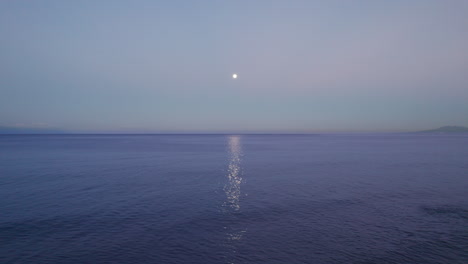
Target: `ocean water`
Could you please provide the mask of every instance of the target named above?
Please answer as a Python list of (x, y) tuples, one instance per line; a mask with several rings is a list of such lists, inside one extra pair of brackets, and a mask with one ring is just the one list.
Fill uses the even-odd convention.
[(468, 135), (396, 134), (365, 134), (343, 135), (320, 134), (314, 135), (0, 135), (0, 263), (320, 263), (468, 263)]

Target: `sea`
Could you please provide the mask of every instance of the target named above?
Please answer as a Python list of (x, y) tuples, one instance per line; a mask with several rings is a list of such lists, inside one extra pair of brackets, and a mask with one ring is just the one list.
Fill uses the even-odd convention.
[(235, 135), (0, 135), (0, 263), (212, 263), (319, 264), (350, 263), (371, 264), (402, 263), (428, 264), (437, 263), (468, 264), (468, 134), (390, 134)]

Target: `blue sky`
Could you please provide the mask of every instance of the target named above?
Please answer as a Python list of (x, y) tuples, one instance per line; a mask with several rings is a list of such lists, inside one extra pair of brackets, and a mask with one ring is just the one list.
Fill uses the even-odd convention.
[[(0, 1), (0, 126), (38, 127), (57, 128), (80, 132), (309, 132), (332, 131), (408, 131), (451, 125), (468, 125), (468, 1), (414, 1)], [(240, 75), (235, 81), (231, 77), (233, 72)]]

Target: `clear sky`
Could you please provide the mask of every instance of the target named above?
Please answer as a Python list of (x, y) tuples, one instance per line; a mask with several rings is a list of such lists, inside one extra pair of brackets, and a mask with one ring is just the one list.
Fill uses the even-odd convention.
[[(0, 126), (50, 127), (83, 132), (307, 132), (330, 131), (401, 131), (425, 129), (448, 125), (468, 125), (468, 0), (360, 1), (196, 1), (25, 1), (3, 0), (0, 5)], [(233, 73), (239, 74), (237, 80), (232, 78)]]

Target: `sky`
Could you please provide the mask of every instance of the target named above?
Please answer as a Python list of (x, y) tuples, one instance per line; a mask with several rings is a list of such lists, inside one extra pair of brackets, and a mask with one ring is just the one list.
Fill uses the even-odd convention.
[(363, 1), (177, 1), (23, 1), (6, 0), (0, 2), (0, 126), (60, 129), (72, 132), (158, 133), (223, 132), (267, 132), (290, 133), (365, 131), (411, 131), (450, 125), (468, 125), (468, 0)]

